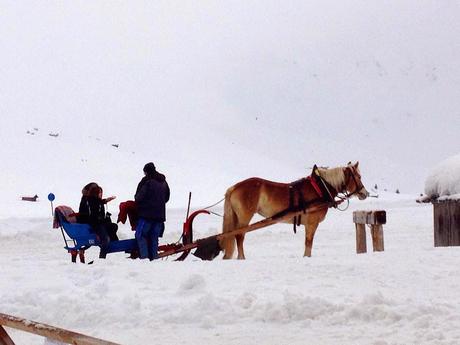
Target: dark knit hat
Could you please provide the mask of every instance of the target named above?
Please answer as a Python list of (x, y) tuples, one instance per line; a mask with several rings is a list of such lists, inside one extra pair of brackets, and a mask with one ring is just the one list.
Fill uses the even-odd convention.
[(144, 173), (148, 175), (152, 175), (156, 170), (156, 168), (153, 162), (150, 162), (146, 164), (143, 169)]

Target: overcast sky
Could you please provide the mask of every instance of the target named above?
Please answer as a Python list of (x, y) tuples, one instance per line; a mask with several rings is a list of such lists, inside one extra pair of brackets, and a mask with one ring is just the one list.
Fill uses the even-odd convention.
[[(431, 166), (442, 159), (458, 152), (460, 117), (460, 9), (457, 1), (413, 1), (127, 1), (123, 2), (81, 1), (0, 1), (0, 75), (1, 153), (4, 159), (11, 156), (8, 146), (12, 138), (35, 126), (61, 133), (64, 140), (77, 146), (89, 136), (100, 137), (108, 143), (117, 142), (128, 152), (136, 152), (136, 168), (153, 159), (172, 179), (181, 196), (188, 188), (204, 189), (210, 186), (202, 181), (215, 178), (215, 191), (221, 191), (242, 178), (256, 175), (287, 181), (303, 175), (314, 163), (331, 166), (359, 160), (368, 183), (375, 183), (412, 192), (423, 192), (423, 182)], [(22, 146), (16, 152), (28, 152), (27, 146)], [(13, 157), (8, 169), (15, 169)]]

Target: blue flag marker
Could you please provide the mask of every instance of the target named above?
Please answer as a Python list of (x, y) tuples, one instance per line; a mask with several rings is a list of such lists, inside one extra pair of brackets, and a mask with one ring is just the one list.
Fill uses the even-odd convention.
[(53, 193), (49, 193), (48, 196), (48, 200), (50, 201), (51, 205), (51, 212), (53, 218), (54, 215), (53, 202), (55, 199), (55, 195)]

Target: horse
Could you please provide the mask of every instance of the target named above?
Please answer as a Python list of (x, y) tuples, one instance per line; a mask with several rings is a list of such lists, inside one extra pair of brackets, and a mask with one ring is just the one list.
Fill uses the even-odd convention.
[[(303, 224), (305, 228), (305, 247), (304, 256), (311, 257), (312, 247), (314, 236), (319, 223), (324, 220), (330, 206), (337, 195), (342, 194), (347, 198), (355, 195), (362, 201), (368, 196), (368, 192), (362, 183), (359, 167), (359, 161), (354, 164), (350, 162), (345, 167), (327, 168), (314, 168), (312, 175), (291, 183), (279, 183), (255, 177), (244, 180), (228, 188), (225, 195), (223, 225), (223, 233), (247, 226), (256, 213), (266, 218), (274, 216), (284, 211), (297, 207), (307, 211), (299, 217), (285, 223)], [(220, 240), (220, 245), (224, 252), (224, 259), (232, 259), (236, 241), (238, 252), (237, 259), (245, 259), (243, 244), (245, 233), (227, 237)], [(319, 207), (310, 213), (307, 208), (312, 205), (325, 205), (325, 207)], [(319, 183), (323, 186), (318, 188)]]

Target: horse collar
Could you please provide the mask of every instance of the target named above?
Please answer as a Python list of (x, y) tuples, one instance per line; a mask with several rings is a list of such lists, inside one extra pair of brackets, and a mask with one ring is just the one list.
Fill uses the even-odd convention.
[[(306, 179), (312, 186), (320, 198), (324, 197), (323, 196), (323, 193), (315, 178), (312, 178), (312, 176), (307, 176)], [(321, 178), (320, 176), (319, 178)]]
[[(332, 185), (322, 178), (319, 172), (317, 167), (316, 164), (313, 168), (313, 172), (312, 172), (311, 176), (309, 176), (312, 185), (315, 189), (318, 192), (316, 188), (317, 186), (320, 192), (319, 194), (320, 198), (326, 197), (325, 198), (328, 202), (333, 202), (335, 197), (338, 193)], [(330, 193), (332, 189), (333, 193)]]

